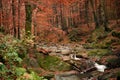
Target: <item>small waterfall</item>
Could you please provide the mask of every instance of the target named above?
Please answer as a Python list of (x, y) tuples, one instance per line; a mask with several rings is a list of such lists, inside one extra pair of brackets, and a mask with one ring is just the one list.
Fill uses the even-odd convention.
[[(71, 60), (74, 60), (76, 63), (75, 62), (73, 66), (76, 68), (77, 71), (80, 71), (81, 74), (87, 73), (86, 72), (94, 71), (95, 70), (99, 71), (99, 72), (104, 72), (107, 67), (105, 65), (101, 65), (96, 62), (92, 61), (91, 59), (88, 58), (85, 58), (83, 56), (80, 56), (78, 57), (76, 56), (76, 54), (70, 54), (70, 58), (71, 58)], [(75, 64), (77, 64), (76, 66)], [(85, 66), (83, 66), (84, 64)], [(78, 64), (77, 63), (78, 63)]]

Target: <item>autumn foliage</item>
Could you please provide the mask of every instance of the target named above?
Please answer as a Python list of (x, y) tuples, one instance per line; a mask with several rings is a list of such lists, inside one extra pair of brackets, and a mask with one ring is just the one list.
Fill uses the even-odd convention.
[[(24, 34), (30, 31), (32, 35), (38, 36), (40, 35), (42, 30), (45, 30), (49, 32), (50, 33), (48, 33), (51, 37), (52, 35), (56, 37), (56, 35), (53, 34), (51, 34), (54, 29), (56, 29), (57, 34), (58, 36), (59, 34), (59, 30), (60, 28), (63, 32), (60, 33), (61, 35), (64, 33), (68, 34), (70, 33), (69, 30), (71, 30), (73, 28), (80, 28), (81, 26), (86, 24), (86, 26), (90, 28), (93, 27), (97, 27), (101, 25), (107, 26), (105, 25), (107, 25), (109, 21), (114, 20), (112, 19), (116, 20), (116, 23), (118, 23), (118, 20), (120, 17), (119, 15), (120, 11), (119, 5), (120, 1), (118, 0), (1, 0), (0, 3), (0, 31), (4, 32), (6, 34), (10, 34), (20, 39)], [(96, 25), (91, 25), (94, 23)], [(55, 28), (59, 28), (57, 29)], [(54, 38), (53, 36), (52, 38)], [(47, 28), (49, 29), (46, 29)]]

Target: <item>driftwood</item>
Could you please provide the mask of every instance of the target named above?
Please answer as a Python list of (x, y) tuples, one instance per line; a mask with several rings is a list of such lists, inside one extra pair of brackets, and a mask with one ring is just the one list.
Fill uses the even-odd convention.
[(37, 48), (37, 50), (39, 53), (43, 53), (45, 55), (49, 55), (49, 53), (52, 53), (50, 52), (52, 51), (41, 48)]
[(83, 73), (95, 71), (97, 69), (94, 67), (89, 67), (91, 68), (87, 68), (87, 69), (82, 71)]
[(77, 58), (80, 58), (88, 60), (90, 58), (80, 55), (76, 55)]
[(79, 67), (78, 67), (72, 63), (68, 62), (75, 70), (81, 73), (91, 72), (97, 70), (94, 66), (86, 69), (84, 70), (83, 70)]

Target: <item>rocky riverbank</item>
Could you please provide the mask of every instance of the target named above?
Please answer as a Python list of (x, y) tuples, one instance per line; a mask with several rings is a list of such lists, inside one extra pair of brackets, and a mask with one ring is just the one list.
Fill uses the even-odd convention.
[[(117, 77), (119, 74), (119, 68), (117, 67), (113, 68), (108, 66), (109, 65), (114, 65), (114, 63), (112, 63), (112, 60), (111, 61), (107, 61), (111, 59), (113, 59), (113, 56), (112, 57), (108, 57), (112, 54), (109, 54), (108, 56), (109, 50), (101, 49), (85, 49), (82, 45), (76, 44), (62, 44), (64, 45), (54, 44), (50, 45), (46, 44), (40, 44), (36, 46), (39, 50), (39, 48), (46, 51), (46, 52), (48, 51), (47, 55), (41, 52), (41, 53), (38, 52), (33, 55), (35, 56), (29, 57), (29, 61), (28, 59), (27, 62), (30, 67), (30, 69), (32, 69), (39, 73), (39, 74), (48, 78), (54, 79), (57, 80), (90, 80), (98, 80), (96, 79), (103, 80), (109, 78), (117, 78)], [(99, 64), (103, 64), (107, 66), (107, 70), (104, 71), (106, 72), (102, 72), (96, 71), (98, 70), (94, 68), (94, 62), (98, 62)], [(71, 59), (71, 54), (76, 54), (77, 57), (80, 57), (80, 60), (77, 60)], [(117, 61), (116, 65), (120, 65), (118, 63)], [(116, 60), (116, 56), (114, 59), (115, 60)], [(107, 60), (106, 59), (107, 57)], [(118, 71), (115, 71), (116, 70)]]

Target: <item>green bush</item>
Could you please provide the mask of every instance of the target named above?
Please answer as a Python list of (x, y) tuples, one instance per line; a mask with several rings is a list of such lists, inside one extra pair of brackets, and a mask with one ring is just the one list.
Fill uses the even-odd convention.
[(25, 72), (22, 76), (19, 77), (15, 80), (48, 80), (43, 77), (38, 76), (35, 72), (31, 71), (30, 73)]
[(78, 30), (77, 29), (73, 29), (73, 30), (69, 32), (68, 36), (71, 41), (76, 41), (74, 42), (79, 41), (81, 41), (80, 35), (83, 35), (81, 34), (80, 34)]
[[(0, 79), (3, 80), (46, 80), (42, 77), (40, 77), (34, 72), (32, 72), (28, 73), (26, 69), (21, 67), (22, 66), (21, 61), (22, 63), (22, 57), (19, 56), (20, 52), (22, 52), (26, 53), (26, 45), (27, 47), (29, 43), (26, 42), (28, 41), (23, 40), (19, 40), (15, 39), (12, 37), (8, 35), (1, 37), (0, 40)], [(31, 77), (27, 78), (26, 79), (26, 74), (29, 74), (27, 75)], [(20, 50), (22, 49), (23, 51)]]

